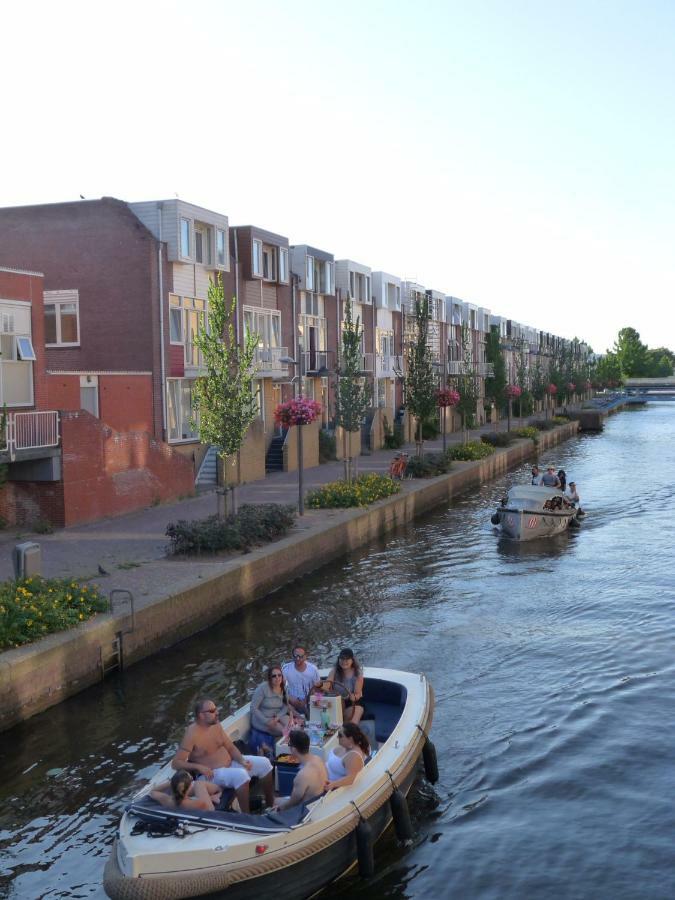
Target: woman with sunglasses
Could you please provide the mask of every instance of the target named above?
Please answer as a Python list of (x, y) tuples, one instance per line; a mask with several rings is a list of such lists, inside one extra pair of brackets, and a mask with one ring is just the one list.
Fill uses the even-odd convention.
[(249, 738), (249, 744), (253, 753), (258, 753), (261, 749), (265, 752), (274, 750), (274, 744), (292, 722), (292, 713), (290, 709), (281, 666), (273, 665), (268, 668), (266, 681), (261, 683), (255, 690), (252, 697), (250, 706), (251, 724), (251, 734)]
[(160, 783), (154, 790), (150, 791), (150, 796), (164, 807), (175, 808), (212, 811), (220, 800), (221, 790), (217, 784), (203, 780), (195, 781), (190, 772), (180, 769), (170, 779)]
[(345, 723), (338, 732), (339, 747), (335, 750), (331, 750), (326, 761), (328, 780), (325, 786), (325, 790), (329, 791), (352, 784), (364, 767), (370, 751), (370, 746), (366, 736), (357, 725), (350, 723)]
[(340, 652), (334, 668), (330, 672), (327, 681), (329, 688), (335, 689), (343, 698), (345, 721), (357, 724), (363, 717), (365, 710), (362, 700), (364, 681), (361, 667), (353, 652), (350, 648), (344, 648)]

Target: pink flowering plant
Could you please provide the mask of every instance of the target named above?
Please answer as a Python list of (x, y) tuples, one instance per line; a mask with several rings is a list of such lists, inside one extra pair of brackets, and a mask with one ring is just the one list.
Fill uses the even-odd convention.
[(460, 396), (459, 392), (451, 388), (442, 388), (436, 391), (436, 396), (437, 406), (440, 408), (445, 408), (456, 407), (460, 401)]
[(566, 386), (567, 390), (570, 394), (575, 392), (576, 388), (576, 384), (572, 382), (568, 382)]
[(317, 402), (308, 398), (303, 397), (299, 397), (278, 405), (274, 411), (275, 422), (285, 428), (289, 428), (293, 426), (310, 424), (316, 420), (321, 413), (321, 405)]
[(547, 386), (546, 390), (549, 395), (553, 396), (557, 394), (557, 390), (558, 390), (556, 385), (552, 383), (551, 383)]
[(505, 389), (505, 394), (508, 399), (516, 399), (520, 397), (522, 393), (522, 389), (519, 385), (513, 384), (508, 384)]

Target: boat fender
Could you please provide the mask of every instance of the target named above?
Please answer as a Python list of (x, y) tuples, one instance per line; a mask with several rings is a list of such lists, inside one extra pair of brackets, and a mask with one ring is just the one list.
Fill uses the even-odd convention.
[(366, 820), (360, 819), (356, 829), (356, 838), (359, 873), (361, 877), (366, 878), (372, 877), (375, 870), (373, 840), (373, 835), (372, 828)]
[(425, 774), (426, 778), (431, 784), (435, 784), (438, 780), (439, 774), (436, 750), (432, 741), (427, 737), (423, 747), (423, 758)]
[(494, 525), (498, 525), (500, 522), (500, 517), (499, 513), (495, 512), (491, 517), (491, 523)]
[(574, 518), (570, 519), (569, 526), (571, 528), (580, 528), (580, 523), (575, 516)]
[(390, 806), (396, 834), (398, 840), (406, 844), (411, 844), (414, 834), (406, 797), (398, 788), (393, 790), (390, 799)]

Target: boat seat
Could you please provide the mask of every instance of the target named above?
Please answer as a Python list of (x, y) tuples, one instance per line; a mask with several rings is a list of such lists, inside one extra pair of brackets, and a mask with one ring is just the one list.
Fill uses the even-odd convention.
[(378, 743), (385, 743), (396, 726), (404, 709), (407, 697), (407, 690), (401, 685), (396, 683), (374, 678), (365, 678), (363, 698), (366, 711), (362, 721), (375, 720), (375, 736)]
[(210, 811), (174, 809), (164, 807), (146, 795), (131, 803), (127, 810), (132, 815), (144, 822), (152, 823), (163, 822), (190, 823), (241, 832), (268, 834), (289, 831), (301, 824), (309, 814), (306, 803), (278, 812), (270, 812), (262, 815), (246, 814), (238, 812)]

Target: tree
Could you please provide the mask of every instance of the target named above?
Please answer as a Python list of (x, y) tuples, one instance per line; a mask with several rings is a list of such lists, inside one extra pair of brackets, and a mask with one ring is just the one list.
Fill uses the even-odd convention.
[(641, 342), (639, 333), (633, 327), (627, 327), (620, 330), (614, 346), (614, 350), (620, 366), (623, 377), (646, 377), (648, 369), (647, 346)]
[(351, 483), (354, 473), (351, 452), (351, 434), (360, 430), (366, 413), (372, 402), (372, 393), (362, 374), (361, 327), (359, 317), (355, 323), (352, 319), (351, 302), (347, 301), (345, 305), (345, 314), (342, 331), (335, 397), (335, 424), (343, 428), (345, 477), (346, 483)]
[[(230, 457), (235, 457), (238, 465), (240, 451), (248, 429), (258, 413), (257, 402), (254, 392), (255, 354), (258, 338), (256, 334), (245, 333), (242, 343), (237, 343), (235, 327), (236, 297), (229, 303), (225, 300), (222, 278), (219, 274), (215, 282), (210, 282), (208, 292), (208, 328), (200, 330), (194, 339), (194, 344), (201, 353), (206, 374), (195, 381), (193, 403), (201, 440), (217, 447), (219, 456), (224, 462)], [(236, 511), (235, 483), (230, 488), (232, 492), (232, 512)], [(225, 468), (225, 486), (227, 487), (227, 469)]]
[(486, 351), (487, 362), (492, 363), (494, 376), (487, 380), (485, 390), (486, 398), (495, 403), (498, 411), (502, 410), (506, 397), (507, 376), (506, 365), (500, 343), (499, 329), (493, 325), (487, 338)]
[(622, 374), (620, 362), (616, 354), (610, 351), (596, 362), (594, 375), (597, 382), (603, 386), (611, 386), (620, 385), (622, 378)]
[(406, 406), (412, 415), (417, 418), (417, 455), (421, 456), (423, 447), (423, 423), (432, 417), (436, 409), (436, 379), (433, 367), (433, 359), (428, 340), (430, 317), (429, 304), (427, 298), (415, 301), (415, 337), (413, 342), (406, 347), (406, 374), (405, 378)]
[(474, 367), (470, 328), (466, 323), (461, 325), (461, 345), (463, 361), (463, 374), (457, 378), (457, 386), (460, 396), (460, 400), (457, 407), (462, 419), (462, 426), (464, 443), (468, 442), (468, 430), (475, 424), (476, 407), (479, 395), (476, 373)]

